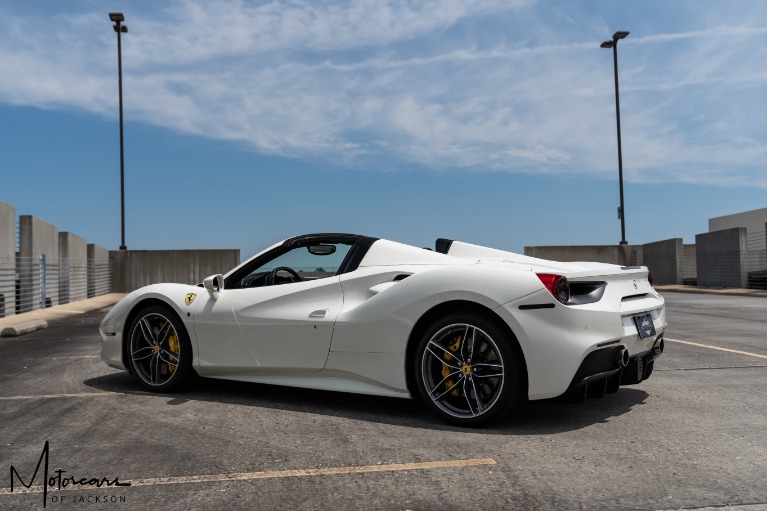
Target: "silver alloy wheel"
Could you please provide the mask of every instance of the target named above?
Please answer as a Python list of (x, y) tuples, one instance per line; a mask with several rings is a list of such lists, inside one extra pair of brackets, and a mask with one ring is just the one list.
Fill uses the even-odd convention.
[(181, 345), (178, 334), (170, 320), (161, 314), (157, 313), (149, 313), (144, 315), (136, 322), (131, 334), (129, 350), (132, 362), (135, 371), (142, 381), (151, 386), (162, 386), (171, 380), (179, 366), (179, 362), (181, 354)]
[(469, 418), (481, 416), (488, 412), (497, 402), (502, 390), (504, 381), (504, 362), (498, 345), (485, 331), (473, 325), (465, 323), (447, 325), (434, 334), (428, 342), (423, 352), (421, 363), (422, 378), (426, 393), (441, 410), (456, 418)]

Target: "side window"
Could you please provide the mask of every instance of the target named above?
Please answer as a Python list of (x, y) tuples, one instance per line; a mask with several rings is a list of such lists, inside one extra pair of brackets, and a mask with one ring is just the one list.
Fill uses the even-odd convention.
[(239, 288), (259, 287), (263, 286), (285, 284), (303, 281), (320, 279), (335, 276), (350, 249), (351, 245), (340, 243), (324, 243), (297, 247), (268, 261), (252, 271), (232, 287)]

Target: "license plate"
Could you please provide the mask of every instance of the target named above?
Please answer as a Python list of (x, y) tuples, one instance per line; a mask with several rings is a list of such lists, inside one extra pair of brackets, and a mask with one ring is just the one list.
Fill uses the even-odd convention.
[(651, 313), (646, 313), (644, 314), (638, 315), (633, 318), (638, 331), (639, 335), (641, 339), (645, 339), (656, 336), (656, 331), (654, 326)]

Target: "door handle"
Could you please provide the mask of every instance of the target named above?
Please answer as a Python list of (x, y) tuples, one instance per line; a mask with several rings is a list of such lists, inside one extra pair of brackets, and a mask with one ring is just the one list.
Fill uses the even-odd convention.
[(319, 309), (321, 310), (316, 310), (310, 313), (309, 316), (311, 318), (324, 318), (326, 314), (328, 311), (328, 309)]

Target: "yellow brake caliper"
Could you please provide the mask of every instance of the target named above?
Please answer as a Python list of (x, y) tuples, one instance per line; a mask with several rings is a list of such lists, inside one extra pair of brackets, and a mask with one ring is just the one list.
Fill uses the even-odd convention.
[[(168, 341), (169, 347), (174, 356), (172, 362), (178, 364), (179, 346), (178, 340), (174, 332), (168, 336)], [(175, 370), (176, 366), (169, 364), (168, 365), (169, 370), (172, 374)]]
[[(453, 345), (448, 346), (449, 350), (453, 352), (457, 352), (460, 348), (461, 342), (461, 336), (459, 336), (456, 341)], [(448, 376), (451, 372), (449, 367), (443, 363), (442, 374), (443, 378)], [(450, 379), (445, 382), (445, 384), (448, 389), (453, 387), (455, 385), (452, 379)], [(447, 361), (451, 361), (454, 357), (448, 353), (444, 353), (444, 359)], [(459, 394), (457, 388), (451, 392), (451, 395), (458, 396)]]

